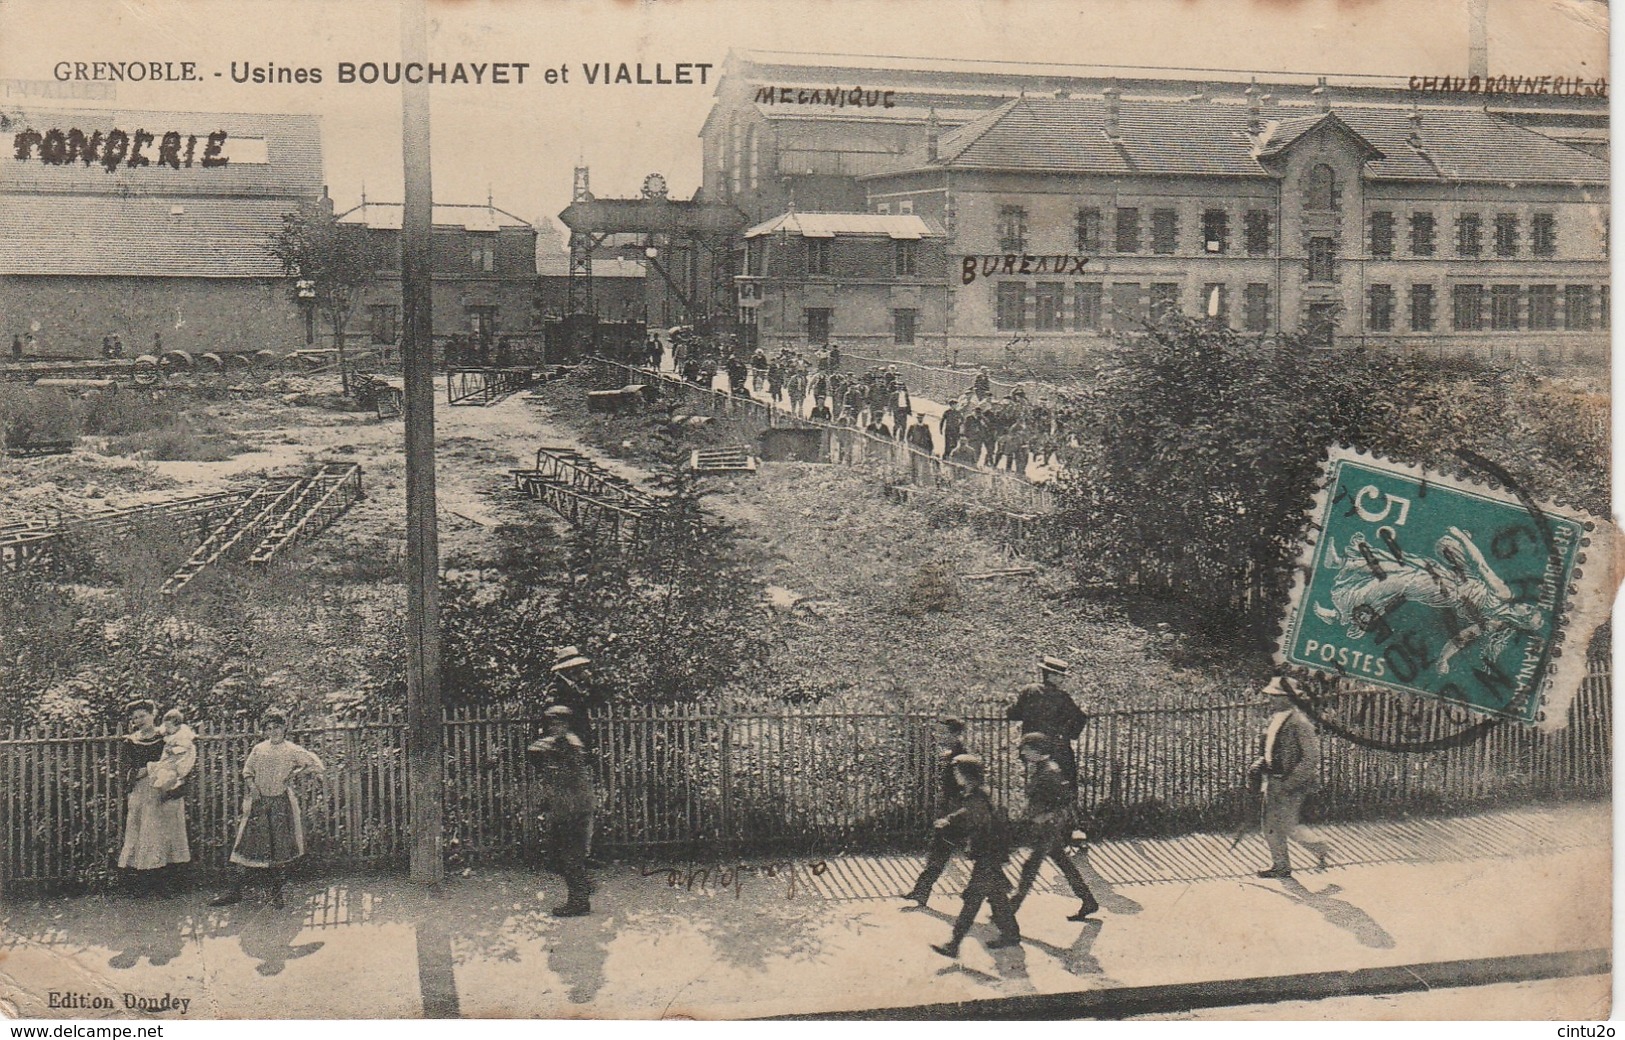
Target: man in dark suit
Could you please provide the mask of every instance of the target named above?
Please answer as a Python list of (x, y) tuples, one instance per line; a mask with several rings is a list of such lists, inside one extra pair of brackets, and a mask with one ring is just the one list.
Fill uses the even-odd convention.
[(562, 917), (580, 916), (590, 913), (590, 882), (586, 863), (593, 813), (596, 803), (590, 763), (582, 740), (570, 729), (574, 712), (562, 705), (555, 705), (544, 712), (547, 735), (527, 747), (527, 754), (541, 781), (543, 807), (546, 814), (548, 844), (557, 870), (566, 884), (566, 902), (551, 909), (552, 915)]
[(1088, 718), (1059, 684), (1070, 668), (1066, 661), (1050, 656), (1040, 658), (1040, 682), (1021, 687), (1016, 703), (1007, 711), (1007, 719), (1022, 722), (1022, 734), (1043, 733), (1057, 739), (1053, 747), (1054, 757), (1071, 784), (1077, 784), (1077, 763), (1071, 744), (1078, 739)]
[[(963, 741), (964, 721), (956, 716), (943, 716), (938, 720), (942, 731), (939, 741), (939, 815), (946, 816), (960, 807), (964, 793), (953, 763), (958, 757), (968, 752)], [(943, 829), (934, 828), (925, 865), (912, 888), (900, 897), (916, 904), (912, 909), (925, 907), (933, 888), (952, 856), (953, 844)]]
[(1022, 938), (1008, 898), (1009, 884), (1002, 870), (1010, 854), (1004, 823), (999, 818), (984, 787), (985, 769), (981, 759), (969, 754), (957, 756), (952, 762), (957, 778), (964, 789), (963, 801), (959, 808), (936, 822), (936, 828), (948, 832), (950, 838), (962, 840), (972, 864), (971, 875), (963, 894), (963, 902), (949, 941), (931, 948), (950, 958), (958, 958), (960, 945), (972, 926), (983, 903), (989, 903), (1000, 936), (986, 943), (987, 948), (995, 949), (1018, 945)]
[(1297, 827), (1303, 802), (1318, 784), (1321, 752), (1319, 740), (1313, 722), (1292, 700), (1300, 694), (1293, 679), (1279, 675), (1271, 680), (1262, 691), (1271, 698), (1274, 710), (1262, 736), (1260, 756), (1253, 762), (1248, 775), (1250, 787), (1263, 786), (1262, 828), (1272, 859), (1271, 867), (1258, 872), (1258, 877), (1280, 879), (1291, 878), (1289, 843)]
[(1054, 738), (1046, 734), (1034, 733), (1022, 737), (1019, 753), (1030, 769), (1026, 789), (1028, 819), (1033, 829), (1031, 851), (1023, 867), (1012, 904), (1017, 910), (1033, 886), (1042, 863), (1047, 858), (1054, 862), (1068, 882), (1074, 895), (1081, 901), (1079, 910), (1067, 919), (1080, 922), (1099, 909), (1099, 904), (1066, 851), (1076, 823), (1076, 791), (1053, 756)]

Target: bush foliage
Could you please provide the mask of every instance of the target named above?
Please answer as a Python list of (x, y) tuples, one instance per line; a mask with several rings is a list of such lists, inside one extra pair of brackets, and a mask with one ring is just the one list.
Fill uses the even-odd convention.
[(1498, 464), (1536, 498), (1556, 498), (1604, 516), (1608, 505), (1608, 430), (1589, 404), (1524, 370), (1378, 351), (1324, 351), (1291, 336), (1273, 346), (1197, 320), (1170, 320), (1115, 345), (1084, 401), (1073, 402), (1073, 414), (1091, 416), (1077, 463), (1060, 484), (1063, 532), (1077, 576), (1085, 582), (1176, 599), (1221, 643), (1262, 643), (1284, 600), (1303, 522), (1327, 449), (1341, 443), (1435, 469), (1492, 479), (1476, 460)]

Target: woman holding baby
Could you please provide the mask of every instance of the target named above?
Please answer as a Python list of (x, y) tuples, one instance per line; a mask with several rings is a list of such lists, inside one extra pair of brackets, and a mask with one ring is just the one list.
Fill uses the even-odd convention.
[(124, 840), (118, 866), (135, 871), (141, 887), (150, 890), (166, 881), (170, 865), (188, 863), (191, 858), (186, 830), (183, 785), (196, 763), (195, 735), (177, 709), (165, 713), (162, 726), (158, 724), (156, 703), (140, 699), (125, 706), (131, 730), (122, 747), (122, 765), (128, 791)]

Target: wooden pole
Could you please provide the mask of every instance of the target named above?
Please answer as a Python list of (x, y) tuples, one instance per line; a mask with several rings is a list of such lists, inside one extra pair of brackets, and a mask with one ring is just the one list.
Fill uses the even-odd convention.
[[(434, 402), (430, 240), (432, 224), (432, 189), (430, 171), (430, 109), (427, 83), (403, 83), (403, 141), (404, 195), (401, 245), (402, 281), (407, 553), (407, 732), (409, 801), (410, 875), (413, 882), (432, 884), (443, 880), (442, 831), (442, 709), (439, 682), (439, 624), (437, 519), (435, 480)], [(425, 0), (406, 0), (402, 7), (402, 48), (404, 61), (427, 61), (427, 26)]]

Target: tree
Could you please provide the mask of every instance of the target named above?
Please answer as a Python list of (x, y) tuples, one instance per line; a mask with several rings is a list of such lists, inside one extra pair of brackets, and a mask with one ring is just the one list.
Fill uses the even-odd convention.
[(281, 263), (285, 274), (294, 280), (288, 290), (290, 299), (297, 304), (314, 306), (330, 326), (337, 351), (344, 393), (350, 393), (350, 376), (345, 353), (345, 331), (363, 287), (371, 278), (376, 266), (363, 229), (343, 225), (324, 207), (309, 207), (282, 215), (282, 226), (272, 237), (267, 248)]

